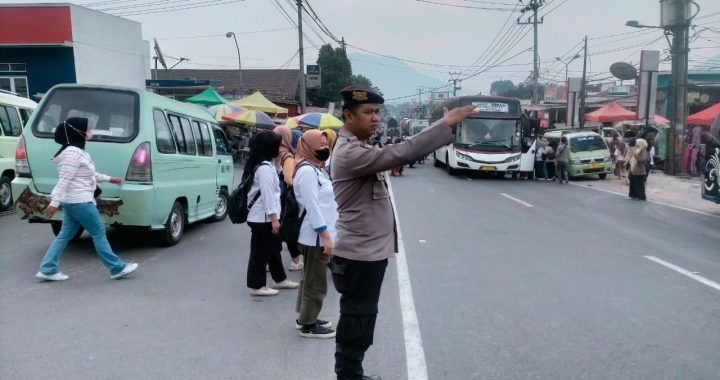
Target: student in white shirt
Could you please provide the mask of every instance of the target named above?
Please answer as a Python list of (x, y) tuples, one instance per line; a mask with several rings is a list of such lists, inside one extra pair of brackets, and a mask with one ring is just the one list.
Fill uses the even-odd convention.
[(299, 249), (304, 258), (304, 268), (298, 294), (296, 309), (298, 316), (296, 324), (301, 336), (311, 338), (335, 338), (335, 332), (331, 322), (318, 319), (327, 290), (327, 266), (330, 261), (334, 245), (335, 227), (338, 216), (331, 178), (325, 169), (325, 161), (331, 156), (326, 132), (315, 130), (309, 130), (299, 139), (296, 155), (296, 165), (293, 180), (293, 191), (298, 202), (300, 215), (304, 215), (298, 240)]
[(55, 129), (54, 139), (61, 147), (53, 159), (59, 171), (59, 179), (51, 194), (51, 202), (44, 212), (48, 217), (52, 217), (61, 206), (63, 211), (63, 220), (61, 229), (44, 256), (35, 278), (45, 281), (60, 281), (67, 280), (68, 276), (59, 271), (59, 261), (64, 249), (77, 232), (81, 226), (91, 234), (96, 251), (103, 263), (109, 271), (112, 279), (118, 279), (126, 276), (137, 269), (138, 263), (125, 263), (113, 252), (106, 237), (105, 226), (96, 207), (95, 194), (98, 182), (110, 182), (119, 186), (123, 183), (120, 178), (107, 176), (96, 172), (94, 164), (90, 156), (85, 150), (85, 143), (92, 138), (92, 130), (88, 128), (88, 118), (68, 118)]
[[(297, 288), (298, 284), (287, 279), (281, 256), (282, 244), (279, 234), (280, 225), (279, 218), (281, 210), (279, 177), (273, 162), (274, 158), (278, 156), (281, 139), (280, 135), (270, 131), (262, 131), (255, 136), (250, 143), (250, 151), (248, 163), (246, 163), (244, 176), (254, 171), (254, 179), (248, 195), (249, 207), (247, 222), (251, 229), (251, 243), (247, 274), (247, 285), (252, 295), (259, 296), (270, 296), (278, 294), (278, 289), (288, 289)], [(266, 287), (266, 264), (274, 281), (272, 288)], [(254, 203), (252, 203), (259, 191), (259, 195)]]

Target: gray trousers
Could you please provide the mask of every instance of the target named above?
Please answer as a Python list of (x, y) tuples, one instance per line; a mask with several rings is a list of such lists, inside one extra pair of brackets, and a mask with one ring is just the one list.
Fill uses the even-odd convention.
[(560, 181), (567, 181), (568, 179), (568, 162), (562, 161), (557, 161), (556, 165), (557, 169), (557, 177), (558, 177)]
[(307, 325), (315, 323), (322, 308), (323, 301), (327, 292), (327, 267), (331, 257), (323, 253), (324, 247), (312, 247), (298, 244), (299, 249), (304, 258), (304, 266), (301, 280), (299, 284), (296, 306), (296, 312), (299, 313), (298, 324)]

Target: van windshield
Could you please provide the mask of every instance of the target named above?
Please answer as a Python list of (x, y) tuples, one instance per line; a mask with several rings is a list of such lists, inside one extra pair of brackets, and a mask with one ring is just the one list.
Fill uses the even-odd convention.
[(602, 137), (595, 135), (590, 136), (582, 136), (570, 138), (569, 142), (570, 146), (572, 152), (587, 152), (599, 150), (606, 150), (608, 149)]
[(92, 130), (93, 136), (92, 141), (130, 142), (137, 134), (138, 116), (137, 112), (139, 101), (138, 95), (132, 92), (113, 90), (78, 88), (60, 88), (51, 92), (38, 111), (32, 126), (33, 133), (39, 137), (52, 138), (56, 127), (65, 120), (72, 117), (82, 117), (88, 119), (88, 127)]

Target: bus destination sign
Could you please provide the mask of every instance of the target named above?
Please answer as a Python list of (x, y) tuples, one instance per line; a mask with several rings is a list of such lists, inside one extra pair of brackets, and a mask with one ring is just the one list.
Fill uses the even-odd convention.
[(508, 113), (510, 112), (509, 108), (509, 104), (505, 103), (495, 102), (489, 102), (475, 101), (470, 104), (475, 106), (474, 112), (483, 112), (504, 113)]

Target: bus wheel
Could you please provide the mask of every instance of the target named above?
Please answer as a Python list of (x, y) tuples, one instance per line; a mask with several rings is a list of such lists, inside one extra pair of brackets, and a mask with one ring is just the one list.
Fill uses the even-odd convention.
[(456, 173), (456, 169), (452, 168), (449, 161), (449, 156), (450, 155), (446, 154), (446, 166), (447, 172), (450, 176), (454, 176)]
[(434, 167), (439, 168), (442, 166), (440, 162), (437, 157), (436, 153), (433, 153)]
[[(59, 235), (60, 232), (62, 227), (62, 222), (60, 221), (54, 221), (50, 223), (52, 231), (55, 236)], [(73, 237), (72, 241), (73, 240), (76, 240), (80, 238), (80, 237), (84, 231), (84, 228), (81, 226)]]
[(228, 211), (228, 206), (229, 196), (228, 191), (224, 189), (220, 189), (214, 213), (210, 220), (213, 222), (218, 222), (222, 221), (227, 217)]
[(607, 176), (607, 173), (600, 173), (599, 175), (599, 179), (601, 180), (605, 180)]
[(167, 219), (164, 230), (162, 232), (161, 238), (161, 243), (166, 246), (172, 246), (178, 243), (183, 235), (185, 223), (185, 214), (183, 206), (180, 202), (176, 201), (173, 206)]

